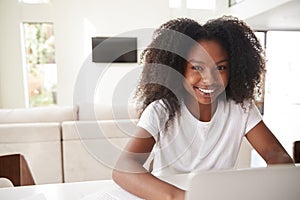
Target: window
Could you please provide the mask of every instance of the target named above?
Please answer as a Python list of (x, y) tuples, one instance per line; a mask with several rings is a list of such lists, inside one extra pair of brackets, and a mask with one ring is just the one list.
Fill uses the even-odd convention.
[(244, 0), (229, 0), (229, 7), (233, 7), (232, 6), (237, 4), (243, 1)]
[(29, 94), (29, 106), (31, 107), (51, 105), (56, 104), (56, 96), (57, 74), (57, 68), (55, 62), (55, 53), (54, 38), (53, 23), (23, 23), (24, 37), (26, 64), (27, 86)]
[[(172, 8), (179, 8), (196, 9), (207, 9), (211, 10), (215, 9), (215, 0), (169, 0), (169, 7)], [(183, 6), (184, 5), (186, 6)]]
[(49, 0), (20, 0), (21, 3), (30, 4), (43, 4), (48, 3), (51, 1)]
[(169, 7), (172, 8), (181, 8), (181, 0), (169, 0)]
[(300, 42), (300, 31), (267, 31), (267, 57), (268, 61), (267, 63), (265, 103), (265, 115), (264, 119), (266, 123), (286, 149), (292, 156), (293, 149), (293, 143), (298, 140), (300, 140), (300, 126), (299, 122), (300, 116), (300, 81), (299, 77), (300, 71), (299, 50)]
[[(268, 31), (266, 34), (266, 56), (267, 60), (266, 67), (266, 71), (264, 103), (264, 114), (263, 118), (265, 123), (281, 143), (290, 155), (291, 157), (293, 154), (293, 148), (294, 142), (300, 140), (300, 125), (299, 121), (300, 115), (300, 92), (299, 88), (300, 82), (299, 76), (300, 72), (299, 52), (300, 40), (300, 31)], [(266, 164), (258, 154), (253, 150), (251, 160), (251, 167), (264, 167)]]
[(209, 10), (215, 9), (215, 0), (186, 0), (186, 7), (189, 9), (211, 9)]
[[(265, 73), (263, 73), (261, 79), (260, 91), (255, 91), (255, 101), (257, 106), (259, 110), (262, 115), (264, 114), (264, 103), (265, 85)], [(266, 32), (264, 31), (256, 31), (255, 34), (258, 39), (259, 40), (261, 45), (264, 50), (266, 50), (265, 41), (266, 36)]]

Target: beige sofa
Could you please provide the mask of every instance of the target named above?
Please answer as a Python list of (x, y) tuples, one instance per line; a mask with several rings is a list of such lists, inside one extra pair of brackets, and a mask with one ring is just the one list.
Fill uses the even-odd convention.
[(0, 155), (4, 155), (20, 153), (25, 157), (31, 170), (36, 183), (38, 184), (63, 182), (63, 176), (62, 149), (61, 138), (62, 134), (61, 129), (61, 125), (63, 121), (72, 121), (77, 119), (76, 113), (77, 111), (70, 107), (47, 107), (43, 108), (19, 109), (0, 109)]
[[(111, 170), (123, 147), (134, 132), (136, 127), (136, 115), (132, 106), (122, 105), (112, 110), (110, 105), (81, 105), (77, 107), (54, 107), (23, 109), (0, 109), (0, 155), (4, 155), (18, 153), (22, 154), (26, 159), (34, 177), (36, 184), (68, 182), (105, 179), (111, 179)], [(242, 146), (236, 167), (241, 168), (250, 167), (251, 148), (245, 141)]]
[[(98, 112), (87, 113), (86, 109), (87, 105), (82, 105), (81, 109), (77, 108), (59, 106), (53, 107), (22, 109), (0, 109), (0, 155), (5, 155), (19, 153), (25, 157), (33, 174), (36, 184), (68, 182), (104, 179), (111, 179), (111, 168), (116, 160), (123, 147), (130, 137), (129, 132), (134, 134), (136, 120), (129, 117), (125, 114), (116, 118), (110, 109), (106, 105), (102, 105), (96, 109)], [(106, 156), (104, 159), (102, 155)]]
[[(63, 122), (62, 127), (62, 137), (64, 172), (64, 178), (65, 182), (83, 181), (87, 180), (110, 179), (112, 168), (124, 146), (135, 131), (137, 119), (132, 106), (127, 111), (128, 106), (124, 105), (114, 109), (113, 111), (124, 114), (118, 116), (114, 115), (110, 105), (85, 105), (81, 105), (78, 114), (79, 121), (73, 121)], [(93, 109), (88, 109), (89, 106), (93, 106)], [(88, 110), (92, 110), (92, 112), (88, 112)]]

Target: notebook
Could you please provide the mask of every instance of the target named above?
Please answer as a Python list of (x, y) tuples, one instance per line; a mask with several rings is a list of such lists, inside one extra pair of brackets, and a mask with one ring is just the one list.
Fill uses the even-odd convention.
[(207, 172), (200, 172), (195, 174), (189, 183), (187, 193), (186, 200), (197, 200), (201, 199), (206, 200), (300, 200), (300, 167), (288, 166), (275, 166), (273, 167), (236, 170), (213, 171)]

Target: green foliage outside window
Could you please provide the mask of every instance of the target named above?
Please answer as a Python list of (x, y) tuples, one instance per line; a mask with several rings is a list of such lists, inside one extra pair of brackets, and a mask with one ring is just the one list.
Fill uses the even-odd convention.
[(24, 23), (25, 46), (26, 52), (27, 74), (29, 94), (30, 105), (31, 107), (40, 106), (44, 106), (49, 105), (56, 104), (56, 75), (55, 54), (54, 35), (53, 28), (53, 24), (49, 23)]

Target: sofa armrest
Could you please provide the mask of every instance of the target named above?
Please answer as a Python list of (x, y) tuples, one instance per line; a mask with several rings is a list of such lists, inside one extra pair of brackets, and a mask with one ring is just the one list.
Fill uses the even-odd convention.
[(109, 120), (87, 121), (68, 121), (62, 123), (62, 139), (65, 140), (89, 139), (120, 138), (129, 138), (135, 134), (137, 120), (126, 119), (122, 120)]
[(0, 188), (9, 187), (13, 187), (14, 185), (13, 184), (9, 179), (5, 178), (0, 178)]
[(66, 121), (77, 120), (78, 118), (78, 107), (76, 106), (73, 107), (69, 106), (50, 106), (48, 107), (43, 107), (27, 108), (5, 109), (0, 109), (0, 124), (21, 123), (29, 123), (50, 122), (61, 122)]

